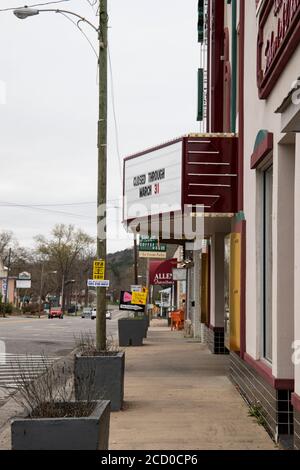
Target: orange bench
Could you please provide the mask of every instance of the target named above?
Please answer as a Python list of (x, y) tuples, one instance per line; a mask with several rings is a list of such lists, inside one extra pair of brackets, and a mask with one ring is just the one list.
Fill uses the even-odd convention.
[(171, 331), (176, 330), (183, 330), (184, 328), (184, 311), (180, 310), (179, 310), (171, 313)]

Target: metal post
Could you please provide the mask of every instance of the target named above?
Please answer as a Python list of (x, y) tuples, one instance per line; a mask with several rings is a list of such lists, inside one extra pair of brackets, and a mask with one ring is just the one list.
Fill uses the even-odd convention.
[(62, 280), (61, 297), (61, 302), (62, 312), (64, 315), (64, 302), (65, 304), (64, 299), (65, 301), (64, 296), (65, 280), (65, 276), (64, 272), (62, 276)]
[(9, 251), (7, 271), (6, 284), (6, 288), (5, 295), (4, 304), (6, 304), (8, 299), (9, 279), (9, 274), (11, 266), (11, 249), (10, 247)]
[(137, 240), (137, 235), (138, 234), (134, 233), (134, 284), (137, 285), (139, 284), (138, 279), (138, 257)]
[[(100, 229), (106, 216), (107, 176), (107, 61), (108, 57), (107, 50), (108, 15), (107, 10), (107, 0), (99, 0), (99, 69), (99, 111), (98, 134), (98, 192), (97, 199), (98, 207), (97, 222), (98, 226), (97, 235), (97, 258), (106, 261), (106, 234), (99, 233)], [(106, 350), (106, 289), (97, 287), (97, 306), (96, 329), (96, 347), (98, 351), (102, 351)], [(101, 227), (102, 231), (105, 230)]]
[(40, 288), (39, 301), (39, 319), (41, 315), (42, 294), (43, 288), (44, 271), (44, 263), (42, 263), (41, 278)]

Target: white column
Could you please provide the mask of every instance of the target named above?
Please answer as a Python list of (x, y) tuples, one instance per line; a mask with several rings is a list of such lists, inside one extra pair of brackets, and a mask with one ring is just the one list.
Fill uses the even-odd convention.
[(291, 349), (294, 333), (294, 236), (294, 182), (295, 160), (295, 147), (291, 145), (279, 145), (274, 151), (273, 184), (273, 275), (273, 291), (272, 295), (273, 311), (272, 323), (273, 327), (272, 348), (273, 353), (272, 368), (273, 375), (277, 378), (282, 379), (289, 379), (294, 377), (294, 370), (292, 359)]
[(211, 312), (211, 317), (210, 322), (212, 326), (217, 327), (224, 327), (224, 244), (225, 234), (221, 233), (217, 233), (212, 236), (211, 243)]
[[(300, 134), (296, 134), (295, 170), (295, 236), (294, 245), (295, 249), (294, 286), (295, 284), (294, 295), (294, 325), (295, 327), (294, 338), (296, 341), (300, 341), (300, 213), (299, 209), (300, 203)], [(295, 363), (295, 393), (300, 396), (300, 363)], [(299, 360), (300, 353), (297, 354)]]

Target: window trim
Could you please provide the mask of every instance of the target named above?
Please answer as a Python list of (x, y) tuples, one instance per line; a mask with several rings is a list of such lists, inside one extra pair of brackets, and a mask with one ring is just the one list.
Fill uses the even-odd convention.
[[(272, 341), (273, 335), (273, 329), (272, 327), (271, 346), (271, 357), (268, 357), (267, 350), (267, 331), (266, 298), (267, 298), (266, 291), (266, 237), (266, 205), (267, 201), (266, 194), (266, 177), (268, 172), (272, 169), (272, 189), (271, 193), (272, 201), (272, 213), (273, 211), (273, 160), (266, 162), (263, 168), (260, 169), (261, 177), (261, 192), (262, 196), (261, 217), (261, 255), (262, 253), (261, 262), (262, 275), (261, 278), (261, 299), (260, 303), (261, 321), (261, 359), (268, 365), (272, 365), (273, 361)], [(273, 276), (273, 263), (270, 276), (271, 288), (273, 290), (272, 282)], [(272, 246), (273, 244), (273, 227), (271, 227)], [(273, 307), (271, 304), (271, 322), (273, 315)]]

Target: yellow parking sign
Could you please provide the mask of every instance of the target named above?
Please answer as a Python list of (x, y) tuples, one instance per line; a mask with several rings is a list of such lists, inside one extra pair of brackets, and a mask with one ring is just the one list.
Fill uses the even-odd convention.
[(105, 261), (103, 260), (98, 260), (93, 262), (93, 280), (96, 281), (104, 281), (105, 279)]

